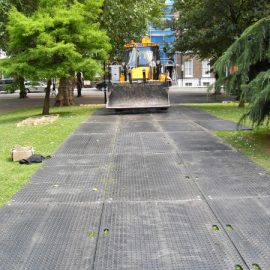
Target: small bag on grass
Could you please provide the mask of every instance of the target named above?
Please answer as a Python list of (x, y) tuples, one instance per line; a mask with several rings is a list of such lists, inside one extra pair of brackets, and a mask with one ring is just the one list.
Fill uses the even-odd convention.
[(45, 157), (39, 154), (35, 154), (29, 157), (30, 158), (20, 160), (19, 162), (20, 164), (24, 164), (28, 165), (34, 163), (40, 163), (49, 158), (51, 157), (49, 156)]

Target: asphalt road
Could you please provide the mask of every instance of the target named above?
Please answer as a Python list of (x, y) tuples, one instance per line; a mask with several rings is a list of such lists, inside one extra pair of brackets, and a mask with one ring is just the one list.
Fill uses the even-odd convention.
[[(205, 88), (180, 88), (175, 86), (170, 88), (170, 96), (171, 104), (190, 103), (204, 103), (221, 102), (227, 100), (234, 100), (234, 97), (230, 97), (223, 95), (218, 95), (208, 94)], [(23, 108), (38, 107), (42, 107), (45, 94), (43, 93), (29, 93), (26, 99), (19, 99), (19, 93), (9, 94), (5, 94), (1, 93), (0, 96), (0, 113), (12, 111)], [(82, 97), (78, 98), (77, 99), (75, 90), (75, 102), (78, 104), (104, 104), (104, 95), (102, 91), (99, 91), (94, 88), (87, 88), (82, 90)], [(51, 104), (53, 107), (54, 101), (54, 96), (51, 99)]]

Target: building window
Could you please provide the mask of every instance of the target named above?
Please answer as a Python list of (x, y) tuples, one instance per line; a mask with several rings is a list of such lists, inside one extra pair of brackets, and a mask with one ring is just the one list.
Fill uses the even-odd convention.
[(210, 82), (203, 82), (203, 86), (209, 86), (210, 84)]
[(184, 67), (185, 77), (193, 77), (193, 61), (191, 60), (186, 61), (184, 63)]
[(190, 82), (186, 83), (185, 82), (185, 86), (189, 87), (192, 86), (192, 83)]
[(202, 77), (210, 77), (211, 74), (210, 69), (210, 62), (209, 60), (206, 60), (202, 61)]

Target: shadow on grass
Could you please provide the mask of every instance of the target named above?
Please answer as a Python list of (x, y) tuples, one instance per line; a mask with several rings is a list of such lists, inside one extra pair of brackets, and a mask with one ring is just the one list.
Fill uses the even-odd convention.
[[(0, 116), (0, 126), (4, 124), (15, 124), (24, 120), (30, 117), (38, 117), (42, 116), (40, 108), (35, 108), (31, 109), (25, 109), (14, 112), (9, 112), (4, 114)], [(66, 107), (64, 111), (59, 108), (52, 108), (51, 111), (51, 115), (55, 114), (59, 114), (60, 117), (63, 118), (75, 117), (81, 114), (78, 108), (78, 112), (73, 110), (77, 108), (75, 107), (70, 107), (69, 106), (70, 110)], [(95, 112), (95, 108), (90, 108), (83, 110), (83, 113), (89, 113), (89, 116), (94, 110)]]
[(36, 114), (22, 115), (17, 115), (17, 114), (15, 115), (11, 113), (7, 113), (11, 115), (4, 115), (0, 117), (0, 127), (3, 124), (15, 124), (24, 120), (27, 118), (31, 117), (35, 117), (40, 116), (40, 114)]
[[(5, 161), (9, 163), (13, 163), (15, 161), (13, 161), (11, 156), (9, 157), (5, 158)], [(9, 154), (11, 155), (11, 153)]]

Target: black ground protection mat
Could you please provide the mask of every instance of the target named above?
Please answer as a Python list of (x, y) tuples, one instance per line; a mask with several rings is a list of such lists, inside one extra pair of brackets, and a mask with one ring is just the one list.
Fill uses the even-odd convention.
[[(250, 199), (224, 200), (215, 200), (211, 201), (211, 205), (220, 217), (223, 224), (226, 227), (230, 237), (237, 248), (251, 269), (269, 269), (270, 263), (270, 251), (269, 247), (270, 239), (270, 232), (269, 228), (270, 224), (270, 198), (254, 198)], [(256, 265), (261, 268), (255, 268)]]
[(148, 121), (152, 121), (153, 119), (152, 113), (148, 113), (150, 114), (125, 114), (121, 115), (121, 117), (120, 118), (122, 123), (125, 123), (135, 121), (144, 121), (142, 122)]
[(186, 118), (195, 122), (200, 120), (209, 121), (213, 120), (217, 120), (218, 118), (213, 115), (206, 113), (202, 111), (201, 113), (194, 113), (186, 114)]
[(251, 129), (243, 125), (239, 125), (239, 126), (235, 123), (231, 121), (221, 119), (202, 110), (195, 108), (183, 106), (175, 106), (174, 109), (177, 113), (184, 113), (184, 115), (185, 119), (193, 121), (199, 125), (209, 130), (249, 130)]
[(32, 177), (32, 181), (24, 186), (13, 198), (14, 201), (20, 203), (27, 203), (32, 202), (38, 203), (61, 202), (66, 203), (81, 202), (102, 201), (105, 197), (108, 178), (108, 163), (105, 168), (95, 168), (87, 166), (59, 167), (46, 168), (40, 170)]
[(239, 125), (233, 122), (224, 120), (210, 120), (206, 121), (205, 120), (201, 121), (195, 121), (196, 123), (205, 128), (209, 130), (229, 130), (227, 131), (234, 130), (251, 130), (251, 129), (243, 125)]
[(188, 106), (174, 106), (170, 108), (170, 112), (177, 113), (182, 113), (186, 115), (199, 113), (200, 115), (203, 111), (202, 110)]
[(95, 113), (91, 115), (86, 121), (86, 122), (93, 123), (113, 123), (120, 119), (118, 115), (99, 115)]
[(108, 153), (108, 154), (112, 152), (113, 142), (114, 138), (113, 134), (93, 134), (87, 135), (82, 134), (78, 135), (73, 135), (69, 137), (69, 139), (64, 142), (55, 153), (57, 155), (74, 155), (79, 154), (77, 155), (90, 154), (104, 154)]
[(75, 131), (75, 134), (85, 134), (98, 133), (102, 133), (102, 134), (106, 133), (110, 134), (114, 134), (116, 133), (117, 125), (116, 123), (94, 123), (84, 122), (86, 123), (82, 123), (79, 128)]
[(244, 175), (233, 176), (229, 174), (226, 176), (206, 177), (198, 177), (196, 182), (205, 195), (212, 199), (236, 198), (259, 197), (270, 196), (270, 177), (266, 176), (256, 175)]
[(181, 132), (171, 132), (167, 134), (174, 140), (174, 141), (179, 150), (184, 152), (189, 151), (197, 151), (195, 152), (203, 151), (207, 151), (228, 150), (232, 150), (230, 149), (232, 148), (225, 144), (219, 139), (215, 136), (209, 133), (202, 131), (196, 131), (190, 132), (185, 131)]
[(148, 121), (149, 122), (143, 121), (132, 121), (128, 122), (123, 122), (121, 128), (121, 129), (123, 133), (129, 133), (146, 132), (158, 132), (158, 130), (154, 125), (152, 122)]
[(66, 166), (46, 167), (41, 169), (36, 172), (33, 176), (31, 182), (34, 183), (42, 183), (63, 184), (63, 183), (67, 184), (72, 182), (77, 183), (81, 181), (85, 182), (84, 178), (91, 182), (91, 180), (95, 181), (99, 176), (103, 178), (106, 174), (107, 168), (110, 164), (106, 164), (106, 166), (102, 167), (94, 167), (82, 165), (80, 166)]
[(178, 120), (172, 121), (174, 120), (170, 120), (166, 121), (158, 121), (158, 125), (160, 125), (163, 130), (168, 132), (181, 131), (203, 131), (203, 130), (200, 126), (195, 124), (194, 122), (185, 120)]
[(197, 199), (200, 194), (195, 184), (186, 173), (183, 164), (179, 163), (179, 159), (177, 154), (149, 154), (145, 155), (137, 154), (127, 154), (123, 155), (117, 155), (113, 162), (109, 179), (108, 198), (114, 201), (162, 201)]
[(222, 230), (216, 231), (212, 228), (213, 225), (220, 226), (205, 203), (201, 201), (188, 201), (190, 202), (168, 203), (106, 203), (102, 218), (97, 254), (95, 262), (95, 269), (118, 269), (116, 270), (125, 269), (183, 269), (187, 270), (204, 269), (210, 270), (225, 269), (229, 270), (234, 269), (235, 265), (241, 265), (246, 269), (240, 257), (227, 237)]
[(115, 147), (115, 152), (118, 153), (142, 153), (143, 149), (143, 145), (142, 140), (140, 136), (140, 134), (133, 133), (129, 134), (122, 134), (120, 133), (117, 138), (116, 140)]
[(111, 109), (102, 108), (97, 110), (91, 115), (96, 116), (105, 116), (113, 118), (118, 118), (118, 116), (115, 110)]
[(246, 175), (252, 177), (252, 176), (256, 177), (258, 175), (264, 175), (266, 174), (264, 170), (256, 165), (238, 152), (234, 151), (216, 151), (207, 153), (205, 152), (186, 152), (182, 154), (183, 158), (193, 174), (198, 176), (205, 177), (211, 177), (215, 178), (221, 176), (239, 176)]
[(168, 140), (164, 133), (160, 132), (161, 133), (140, 133), (141, 140), (143, 145), (143, 149), (144, 153), (171, 153), (175, 152), (175, 149)]
[(56, 167), (60, 167), (64, 165), (69, 167), (72, 166), (89, 166), (94, 168), (98, 167), (103, 168), (105, 168), (111, 159), (111, 154), (93, 154), (91, 155), (55, 155), (48, 159), (44, 162), (44, 167), (51, 167), (49, 168)]
[(106, 178), (102, 179), (100, 175), (96, 178), (88, 178), (87, 176), (83, 176), (77, 177), (75, 181), (68, 183), (67, 182), (61, 183), (57, 182), (57, 184), (51, 183), (37, 183), (39, 184), (31, 183), (27, 184), (12, 198), (12, 202), (21, 203), (63, 203), (88, 202), (102, 201), (106, 194)]
[(21, 269), (25, 270), (34, 269), (57, 269), (61, 270), (68, 269), (91, 269), (93, 262), (96, 245), (96, 239), (101, 214), (102, 204), (96, 204), (72, 205), (20, 205), (6, 206), (1, 210), (0, 223), (0, 269), (7, 270), (13, 270)]
[[(0, 269), (34, 269), (91, 269), (104, 270), (108, 269), (203, 270), (237, 269), (236, 265), (241, 265), (243, 269), (248, 269), (241, 258), (247, 259), (251, 270), (253, 264), (258, 264), (264, 270), (269, 268), (269, 219), (269, 200), (264, 198), (269, 195), (268, 175), (262, 170), (208, 132), (193, 121), (220, 121), (206, 113), (186, 107), (171, 107), (168, 112), (126, 113), (117, 113), (103, 109), (97, 111), (73, 134), (63, 143), (50, 160), (46, 160), (44, 167), (34, 174), (31, 181), (0, 210)], [(241, 197), (265, 197), (259, 200), (251, 200), (235, 199)], [(213, 213), (207, 204), (212, 205)], [(256, 219), (252, 219), (254, 211)], [(224, 208), (222, 201), (226, 203)], [(232, 223), (231, 227), (225, 227)]]
[(171, 112), (171, 108), (170, 108), (167, 113), (157, 113), (152, 115), (154, 120), (160, 121), (175, 120), (190, 120), (184, 115), (186, 114), (178, 113), (173, 113)]
[(120, 154), (123, 153), (163, 153), (174, 152), (175, 150), (174, 148), (169, 142), (164, 134), (160, 132), (148, 132), (142, 133), (144, 132), (134, 133), (120, 133), (117, 138), (116, 141), (115, 152)]

